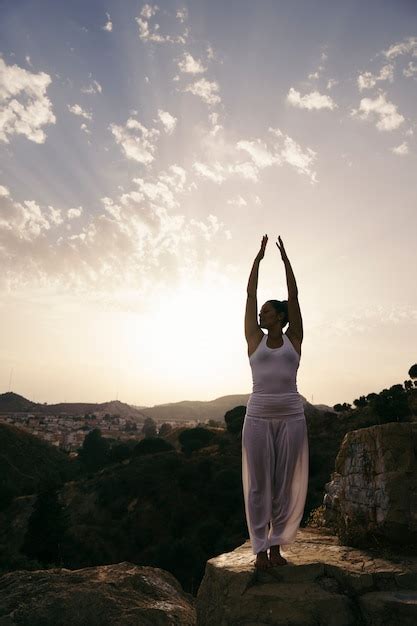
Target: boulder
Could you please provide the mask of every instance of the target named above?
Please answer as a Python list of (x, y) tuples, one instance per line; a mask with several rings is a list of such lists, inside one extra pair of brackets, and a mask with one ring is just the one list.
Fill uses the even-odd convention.
[(138, 566), (128, 562), (73, 570), (59, 568), (31, 571), (14, 571), (0, 576), (0, 626), (154, 626), (195, 626), (196, 619), (193, 596), (183, 591), (181, 585), (169, 572), (153, 567)]
[(397, 423), (393, 422), (352, 431), (347, 433), (343, 440), (335, 462), (335, 470), (331, 476), (331, 481), (326, 484), (324, 500), (326, 526), (332, 526), (342, 540), (364, 546), (372, 538), (378, 538), (387, 544), (417, 546), (417, 422)]
[(289, 562), (285, 565), (258, 572), (255, 568), (255, 559), (249, 541), (231, 552), (220, 555), (207, 561), (205, 574), (197, 594), (197, 626), (259, 626), (263, 625), (308, 626), (324, 625), (328, 626), (391, 625), (411, 626), (417, 624), (417, 557), (398, 556), (394, 559), (377, 558), (365, 551), (342, 545), (337, 537), (321, 530), (306, 527), (299, 529), (295, 542), (281, 552)]

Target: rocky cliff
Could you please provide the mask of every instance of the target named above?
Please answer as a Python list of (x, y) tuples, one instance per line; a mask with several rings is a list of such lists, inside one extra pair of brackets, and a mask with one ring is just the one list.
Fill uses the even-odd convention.
[(171, 574), (158, 568), (137, 566), (126, 561), (118, 564), (87, 568), (78, 570), (55, 569), (32, 571), (16, 571), (0, 576), (0, 626), (7, 626), (167, 626), (195, 626), (195, 618), (194, 597), (183, 591), (180, 584)]
[(299, 530), (296, 541), (283, 552), (288, 561), (286, 565), (259, 572), (254, 567), (255, 557), (252, 553), (249, 541), (233, 551), (209, 560), (197, 597), (197, 626), (267, 626), (333, 626), (388, 625), (415, 626), (417, 622), (417, 557), (399, 556), (389, 559), (377, 558), (368, 552), (341, 545), (339, 539), (318, 529), (307, 528)]
[(332, 474), (330, 483), (326, 483), (324, 501), (326, 523), (333, 527), (342, 541), (362, 545), (376, 545), (378, 541), (388, 545), (408, 545), (410, 551), (414, 545), (417, 554), (417, 422), (403, 423), (393, 422), (352, 431), (345, 435), (335, 462), (335, 470)]

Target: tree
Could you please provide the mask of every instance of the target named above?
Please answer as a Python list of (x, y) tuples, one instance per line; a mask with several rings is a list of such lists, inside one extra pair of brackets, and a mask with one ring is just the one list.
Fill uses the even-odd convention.
[(39, 493), (32, 513), (28, 522), (28, 527), (22, 548), (22, 552), (30, 558), (36, 559), (40, 562), (45, 565), (55, 564), (60, 565), (65, 565), (65, 547), (67, 539), (66, 535), (66, 531), (68, 524), (68, 516), (65, 511), (60, 502), (56, 486), (46, 488)]
[(417, 363), (413, 365), (412, 365), (409, 370), (408, 373), (409, 377), (414, 380), (414, 386), (417, 387)]
[(149, 437), (140, 441), (135, 447), (133, 451), (133, 456), (142, 456), (148, 454), (152, 454), (161, 452), (165, 452), (175, 450), (174, 446), (165, 440), (158, 437)]
[(410, 411), (407, 400), (407, 395), (400, 383), (382, 391), (372, 399), (371, 404), (372, 408), (380, 419), (380, 423), (384, 423), (396, 421), (406, 421)]
[(246, 412), (246, 406), (240, 405), (226, 412), (225, 416), (225, 420), (227, 427), (227, 431), (233, 434), (240, 433), (242, 430), (244, 419)]
[(171, 424), (165, 422), (160, 426), (159, 431), (159, 436), (162, 437), (163, 437), (172, 432), (172, 428)]
[(343, 403), (343, 404), (338, 403), (333, 406), (333, 409), (337, 412), (343, 412), (347, 411), (351, 409), (351, 405), (347, 403)]
[(79, 452), (79, 458), (82, 464), (90, 471), (95, 471), (105, 465), (109, 460), (108, 451), (109, 453), (109, 443), (106, 439), (102, 437), (100, 429), (96, 428), (87, 434), (83, 442), (83, 444)]
[(367, 399), (363, 395), (359, 397), (360, 398), (354, 400), (353, 403), (357, 408), (359, 408), (364, 407), (368, 405)]
[(150, 417), (149, 417), (147, 418), (146, 418), (142, 429), (142, 433), (144, 434), (146, 438), (149, 437), (155, 437), (157, 434), (156, 422)]
[(182, 448), (182, 452), (188, 456), (194, 451), (198, 450), (208, 445), (213, 439), (216, 435), (212, 432), (202, 427), (197, 427), (185, 430), (180, 433), (179, 438)]

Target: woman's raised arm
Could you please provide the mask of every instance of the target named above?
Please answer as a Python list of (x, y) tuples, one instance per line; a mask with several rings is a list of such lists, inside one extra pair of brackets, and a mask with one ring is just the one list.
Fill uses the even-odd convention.
[(264, 256), (266, 244), (268, 240), (267, 235), (264, 235), (262, 239), (260, 250), (254, 260), (247, 287), (247, 296), (245, 316), (245, 336), (247, 341), (260, 330), (258, 322), (257, 301), (257, 291), (258, 279), (259, 263)]
[(303, 323), (298, 298), (298, 289), (293, 271), (281, 238), (279, 235), (278, 240), (280, 243), (275, 242), (281, 253), (281, 257), (285, 266), (288, 291), (288, 311), (289, 327), (287, 332), (301, 341), (303, 338)]

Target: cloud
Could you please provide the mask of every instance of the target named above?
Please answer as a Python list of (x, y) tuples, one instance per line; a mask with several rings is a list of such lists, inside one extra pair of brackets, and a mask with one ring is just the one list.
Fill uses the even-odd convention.
[(43, 231), (50, 229), (50, 223), (41, 207), (34, 200), (26, 200), (22, 203), (13, 201), (9, 194), (4, 194), (0, 199), (0, 230), (1, 234), (0, 239), (0, 247), (5, 246), (5, 237), (10, 236), (14, 236), (20, 239), (29, 241), (35, 239), (40, 236)]
[(121, 198), (122, 205), (128, 203), (134, 198), (135, 201), (146, 201), (154, 205), (160, 205), (168, 209), (176, 209), (179, 205), (177, 198), (178, 193), (183, 192), (186, 180), (186, 173), (184, 169), (176, 165), (172, 165), (167, 172), (160, 174), (154, 181), (146, 180), (142, 178), (134, 178), (133, 181), (137, 186), (137, 190), (129, 194), (123, 194)]
[(159, 7), (156, 5), (145, 4), (140, 12), (140, 16), (135, 18), (139, 28), (139, 36), (142, 40), (157, 43), (167, 43), (165, 42), (185, 44), (188, 36), (188, 31), (186, 30), (183, 35), (174, 36), (169, 34), (161, 35), (159, 31), (160, 25), (156, 22), (151, 28), (150, 21), (159, 11)]
[(209, 81), (203, 78), (186, 87), (184, 91), (189, 92), (201, 98), (205, 102), (210, 105), (218, 104), (222, 100), (218, 94), (219, 89), (219, 85), (214, 81)]
[(417, 37), (409, 37), (401, 42), (396, 43), (390, 46), (387, 50), (382, 53), (389, 59), (393, 59), (401, 55), (413, 53), (413, 56), (417, 51)]
[(227, 176), (227, 170), (218, 162), (216, 162), (211, 165), (207, 165), (200, 162), (195, 162), (193, 165), (193, 169), (201, 176), (219, 184), (226, 180)]
[(365, 72), (359, 75), (357, 80), (358, 86), (360, 91), (374, 87), (378, 80), (379, 81), (388, 80), (389, 82), (393, 82), (393, 78), (394, 64), (389, 64), (382, 67), (380, 71), (379, 75), (374, 75), (370, 72)]
[[(280, 166), (287, 164), (294, 168), (298, 173), (307, 175), (313, 184), (317, 182), (317, 176), (312, 167), (318, 154), (310, 148), (303, 149), (296, 141), (278, 129), (269, 128), (269, 141), (265, 141), (259, 138), (250, 140), (241, 140), (232, 145), (223, 142), (221, 135), (213, 145), (213, 137), (201, 144), (208, 149), (206, 164), (199, 161), (193, 164), (193, 168), (199, 175), (220, 184), (234, 175), (254, 182), (258, 182), (261, 171), (267, 167)], [(243, 151), (250, 158), (242, 162), (239, 158)]]
[(103, 25), (102, 29), (108, 32), (111, 32), (113, 27), (113, 25), (111, 21), (110, 15), (106, 12), (107, 20), (108, 20), (104, 26)]
[(91, 85), (90, 83), (90, 86), (86, 88), (81, 88), (81, 92), (89, 94), (94, 93), (102, 93), (102, 88), (100, 84), (95, 80), (94, 79)]
[(382, 93), (374, 99), (368, 98), (363, 98), (360, 103), (359, 109), (354, 109), (351, 111), (351, 115), (364, 120), (377, 118), (378, 120), (375, 126), (380, 130), (388, 131), (396, 129), (404, 122), (405, 118), (397, 112), (397, 106), (386, 100), (386, 93)]
[(333, 86), (338, 84), (339, 81), (338, 81), (334, 79), (329, 79), (327, 83), (327, 84), (326, 88), (330, 90)]
[(411, 61), (410, 61), (407, 66), (407, 68), (404, 68), (403, 71), (403, 75), (406, 77), (412, 77), (417, 76), (417, 64), (415, 64)]
[(92, 118), (92, 114), (84, 110), (80, 105), (76, 104), (74, 105), (66, 105), (68, 106), (68, 110), (75, 115), (84, 117), (86, 119), (91, 120)]
[(405, 155), (409, 154), (409, 150), (408, 147), (407, 142), (403, 142), (403, 143), (391, 149), (394, 154), (399, 155)]
[(317, 90), (303, 96), (292, 87), (291, 87), (287, 96), (287, 101), (292, 105), (300, 108), (304, 108), (309, 110), (316, 109), (328, 109), (332, 110), (338, 107), (337, 105), (330, 96), (320, 94)]
[(227, 201), (227, 204), (234, 206), (240, 207), (247, 206), (247, 201), (241, 196), (239, 195)]
[(174, 117), (168, 112), (167, 112), (160, 109), (159, 108), (158, 113), (159, 118), (163, 125), (164, 129), (165, 130), (167, 134), (172, 134), (175, 128), (177, 121), (178, 120)]
[(182, 23), (184, 23), (188, 18), (188, 11), (186, 7), (183, 7), (183, 8), (177, 11), (176, 16), (178, 20)]
[(85, 123), (82, 123), (80, 127), (82, 131), (83, 130), (86, 134), (91, 134), (91, 131), (90, 130)]
[(181, 72), (185, 73), (196, 74), (205, 72), (207, 68), (204, 67), (200, 60), (196, 59), (189, 53), (184, 53), (183, 58), (178, 62), (178, 66)]
[[(56, 119), (52, 111), (52, 105), (46, 94), (47, 88), (51, 82), (50, 76), (43, 72), (33, 73), (16, 65), (8, 66), (0, 56), (0, 140), (9, 144), (9, 136), (16, 134), (24, 135), (28, 139), (36, 143), (45, 143), (46, 137), (43, 127), (48, 124), (54, 124)], [(22, 98), (24, 104), (16, 100), (18, 96)]]
[(83, 209), (81, 206), (77, 208), (72, 208), (67, 211), (67, 216), (69, 219), (73, 219), (81, 216)]
[(5, 196), (9, 196), (10, 194), (9, 189), (7, 187), (0, 185), (0, 197)]
[(281, 159), (279, 155), (271, 153), (264, 142), (258, 139), (253, 141), (248, 141), (242, 140), (237, 143), (237, 149), (246, 151), (249, 154), (257, 168), (261, 169), (272, 165), (276, 163), (281, 163)]
[(182, 278), (202, 281), (215, 266), (219, 266), (225, 240), (231, 239), (231, 234), (216, 215), (210, 214), (203, 220), (187, 219), (184, 215), (168, 212), (167, 206), (180, 206), (180, 195), (186, 192), (186, 173), (180, 166), (173, 165), (155, 178), (135, 180), (135, 188), (119, 198), (102, 197), (100, 211), (84, 212), (87, 223), (74, 220), (70, 231), (57, 231), (51, 227), (61, 222), (60, 211), (51, 207), (42, 209), (34, 200), (18, 203), (7, 197), (0, 198), (0, 256), (2, 260), (1, 289), (11, 291), (20, 290), (30, 286), (38, 291), (40, 287), (62, 293), (81, 294), (93, 301), (105, 301), (114, 290), (115, 306), (120, 307), (119, 292), (132, 288), (138, 295), (138, 308), (144, 307), (139, 303), (153, 293), (179, 284)]
[(159, 131), (156, 129), (149, 129), (133, 118), (129, 118), (125, 126), (121, 126), (111, 123), (109, 127), (115, 139), (116, 143), (120, 145), (124, 152), (127, 158), (137, 161), (145, 165), (149, 164), (154, 160), (154, 156), (156, 149), (156, 140), (159, 136)]

